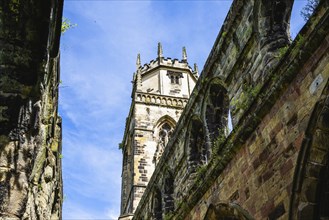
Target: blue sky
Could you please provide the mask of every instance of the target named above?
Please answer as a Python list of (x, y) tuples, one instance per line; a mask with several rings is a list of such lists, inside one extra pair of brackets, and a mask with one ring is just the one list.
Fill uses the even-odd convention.
[[(137, 53), (141, 53), (142, 64), (156, 58), (157, 48), (157, 43), (162, 42), (164, 57), (181, 58), (182, 47), (186, 45), (189, 64), (197, 63), (201, 71), (230, 6), (232, 1), (183, 1), (151, 1), (79, 0), (65, 0), (63, 15), (78, 26), (68, 31), (61, 38), (61, 78), (59, 110), (63, 120), (63, 175), (65, 200), (63, 206), (63, 219), (117, 219), (120, 207), (120, 198), (122, 154), (118, 148), (123, 136), (125, 120), (129, 110), (131, 99), (131, 83), (136, 61)], [(291, 31), (293, 38), (305, 22), (298, 13), (307, 1), (295, 1), (294, 9), (291, 22)]]

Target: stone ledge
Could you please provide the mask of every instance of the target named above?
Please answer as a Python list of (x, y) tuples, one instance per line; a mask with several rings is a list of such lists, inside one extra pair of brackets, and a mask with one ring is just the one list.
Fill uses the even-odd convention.
[(179, 108), (183, 109), (186, 105), (188, 100), (187, 98), (178, 98), (180, 97), (175, 98), (167, 96), (151, 94), (146, 93), (142, 93), (138, 92), (135, 97), (135, 102), (138, 103), (150, 104), (155, 105), (172, 107)]

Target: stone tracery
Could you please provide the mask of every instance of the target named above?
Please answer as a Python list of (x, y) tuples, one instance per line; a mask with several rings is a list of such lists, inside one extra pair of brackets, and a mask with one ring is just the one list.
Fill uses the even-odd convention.
[(169, 139), (172, 134), (173, 130), (173, 124), (172, 126), (170, 122), (164, 121), (159, 127), (158, 137), (157, 146), (154, 156), (153, 161), (156, 165), (157, 164), (162, 155), (163, 152), (165, 147), (168, 142)]
[(214, 143), (215, 139), (221, 136), (227, 136), (228, 126), (229, 101), (228, 98), (227, 91), (222, 82), (219, 78), (215, 78), (210, 82), (207, 93), (206, 98), (204, 102), (204, 116), (206, 124), (208, 135), (208, 143)]

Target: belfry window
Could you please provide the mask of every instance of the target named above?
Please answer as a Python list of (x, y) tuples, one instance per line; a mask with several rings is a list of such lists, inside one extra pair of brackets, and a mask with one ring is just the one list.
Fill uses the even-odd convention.
[(183, 74), (180, 72), (168, 71), (167, 75), (170, 79), (170, 83), (173, 84), (180, 85), (181, 83), (181, 78), (183, 78)]

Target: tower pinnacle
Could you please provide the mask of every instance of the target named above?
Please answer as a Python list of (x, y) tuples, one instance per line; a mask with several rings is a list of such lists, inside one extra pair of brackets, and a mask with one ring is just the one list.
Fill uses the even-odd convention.
[(140, 53), (137, 54), (136, 67), (137, 69), (141, 66)]
[(198, 76), (198, 67), (196, 63), (194, 63), (194, 69), (193, 74), (196, 76)]
[(182, 60), (183, 62), (187, 62), (187, 54), (186, 49), (184, 46), (182, 49)]
[(163, 56), (163, 52), (161, 42), (159, 42), (158, 45), (158, 58), (162, 58)]

